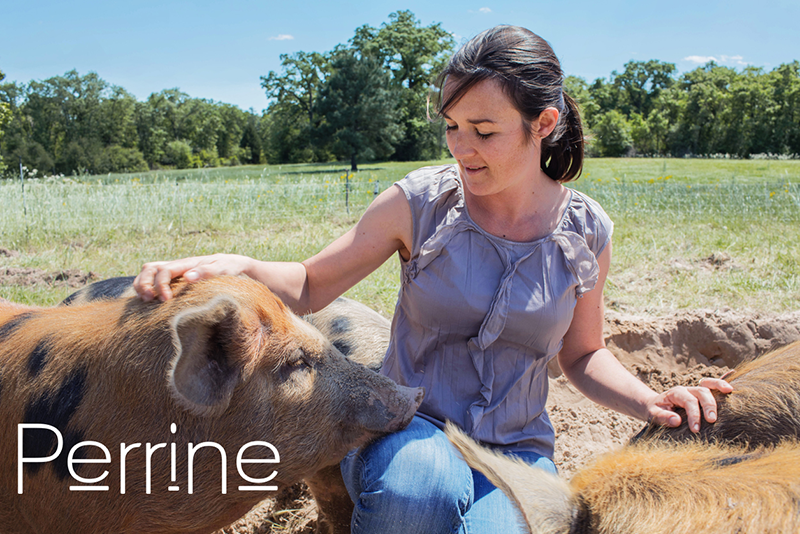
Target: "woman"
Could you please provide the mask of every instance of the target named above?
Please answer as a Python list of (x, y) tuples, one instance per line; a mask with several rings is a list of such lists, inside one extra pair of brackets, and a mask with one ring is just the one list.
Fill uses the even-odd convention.
[(732, 388), (722, 380), (706, 379), (701, 387), (676, 387), (658, 395), (630, 374), (603, 345), (603, 288), (610, 264), (612, 223), (597, 202), (562, 185), (580, 174), (583, 158), (583, 135), (575, 102), (563, 93), (561, 66), (547, 43), (529, 30), (501, 25), (473, 38), (453, 58), (441, 77), (438, 113), (447, 123), (447, 144), (457, 164), (419, 169), (378, 196), (354, 228), (304, 263), (267, 263), (239, 256), (222, 255), (146, 264), (134, 284), (142, 299), (170, 299), (169, 280), (182, 275), (189, 281), (225, 274), (245, 274), (264, 283), (298, 313), (321, 309), (397, 252), (402, 264), (402, 283), (383, 372), (401, 384), (426, 387), (426, 398), (410, 427), (349, 454), (342, 463), (342, 473), (355, 504), (352, 532), (456, 532), (507, 533), (519, 530), (510, 502), (480, 474), (471, 471), (451, 448), (440, 428), (449, 419), (486, 444), (554, 472), (553, 455), (554, 432), (544, 409), (547, 392), (546, 363), (555, 356), (569, 380), (592, 400), (631, 416), (676, 427), (681, 419), (671, 408), (684, 407), (690, 428), (698, 430), (702, 410), (710, 423), (716, 419), (715, 403), (708, 387), (727, 393)]

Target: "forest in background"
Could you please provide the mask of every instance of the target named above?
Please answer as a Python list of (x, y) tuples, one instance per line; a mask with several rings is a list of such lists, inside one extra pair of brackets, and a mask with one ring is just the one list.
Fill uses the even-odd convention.
[[(356, 29), (351, 40), (327, 52), (303, 52), (281, 55), (281, 71), (270, 71), (260, 79), (270, 104), (261, 112), (207, 99), (193, 97), (176, 89), (166, 89), (140, 102), (123, 88), (109, 83), (93, 72), (83, 75), (74, 70), (42, 81), (6, 82), (0, 71), (0, 173), (16, 174), (18, 163), (44, 174), (100, 174), (164, 168), (191, 168), (260, 163), (298, 163), (348, 161), (354, 171), (358, 162), (383, 160), (414, 161), (439, 158), (446, 153), (442, 121), (428, 121), (425, 106), (436, 76), (455, 49), (454, 38), (438, 22), (424, 27), (411, 11), (397, 11), (379, 28), (364, 25)], [(758, 154), (791, 157), (800, 154), (800, 63), (796, 60), (768, 71), (751, 66), (738, 70), (710, 63), (680, 75), (673, 63), (651, 60), (627, 62), (622, 70), (591, 82), (571, 75), (565, 78), (565, 90), (578, 101), (586, 127), (588, 156), (726, 156), (745, 158)]]

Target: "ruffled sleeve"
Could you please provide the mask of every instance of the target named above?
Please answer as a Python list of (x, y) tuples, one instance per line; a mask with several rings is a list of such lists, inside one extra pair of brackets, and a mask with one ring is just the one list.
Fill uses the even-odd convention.
[(576, 294), (578, 296), (593, 289), (597, 282), (599, 275), (599, 266), (596, 259), (596, 254), (592, 252), (584, 238), (573, 232), (560, 232), (551, 237), (559, 246), (565, 258), (568, 267), (577, 281)]
[(453, 165), (423, 167), (412, 172), (394, 184), (401, 188), (407, 198), (412, 214), (413, 225), (411, 259), (420, 256), (421, 248), (429, 235), (433, 235), (437, 227), (443, 224), (452, 223), (452, 215), (448, 218), (449, 211), (453, 204), (459, 202), (460, 196), (456, 194), (458, 185), (455, 179), (457, 172)]
[(577, 233), (583, 236), (587, 245), (595, 257), (599, 256), (610, 242), (614, 227), (613, 222), (599, 203), (579, 191), (573, 191), (573, 200), (569, 209), (573, 211), (571, 219)]

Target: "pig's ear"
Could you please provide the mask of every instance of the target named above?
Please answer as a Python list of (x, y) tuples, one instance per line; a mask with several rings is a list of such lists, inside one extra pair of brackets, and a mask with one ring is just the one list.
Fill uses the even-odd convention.
[(176, 316), (172, 322), (172, 335), (176, 352), (171, 364), (168, 377), (173, 396), (186, 408), (200, 416), (211, 416), (221, 414), (228, 406), (234, 389), (241, 379), (241, 368), (232, 354), (234, 350), (234, 335), (240, 324), (239, 306), (229, 297), (221, 296), (214, 299), (205, 306), (188, 309)]

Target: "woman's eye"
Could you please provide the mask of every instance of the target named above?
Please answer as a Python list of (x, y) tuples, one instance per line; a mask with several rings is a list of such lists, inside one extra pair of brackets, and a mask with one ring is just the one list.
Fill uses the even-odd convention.
[(476, 130), (476, 133), (479, 138), (483, 140), (488, 139), (492, 134), (493, 133), (488, 133), (484, 134)]
[(455, 125), (447, 125), (446, 123), (445, 127), (445, 131), (448, 132), (454, 131), (458, 127)]

